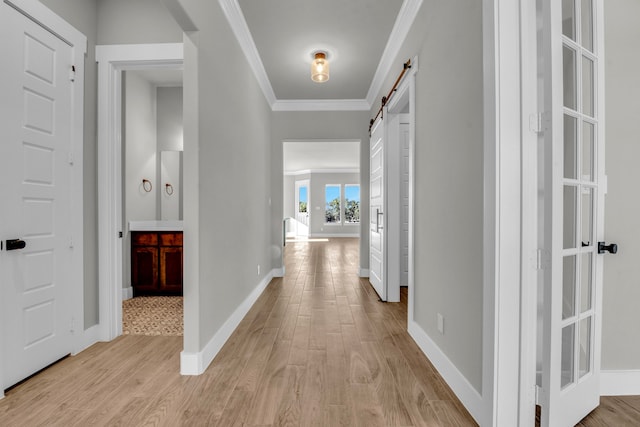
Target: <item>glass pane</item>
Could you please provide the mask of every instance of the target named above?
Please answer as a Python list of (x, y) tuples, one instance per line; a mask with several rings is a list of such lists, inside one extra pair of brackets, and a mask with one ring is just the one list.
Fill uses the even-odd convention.
[(582, 46), (589, 50), (593, 52), (593, 9), (592, 0), (582, 0), (581, 11), (581, 26)]
[(577, 167), (576, 163), (577, 155), (577, 126), (578, 120), (572, 116), (566, 115), (564, 117), (564, 177), (570, 179), (577, 179)]
[(307, 211), (308, 196), (307, 195), (307, 187), (305, 186), (300, 186), (299, 188), (298, 201), (298, 212), (301, 213), (306, 213)]
[(345, 185), (345, 223), (360, 223), (360, 185)]
[[(594, 166), (593, 162), (594, 158), (594, 125), (587, 122), (583, 122), (582, 147), (582, 169), (581, 174), (583, 180), (590, 181), (594, 180), (593, 174)], [(566, 127), (566, 120), (565, 125)]]
[(580, 312), (583, 313), (591, 309), (592, 281), (592, 253), (583, 253), (581, 256), (580, 294)]
[(576, 25), (575, 6), (575, 0), (562, 0), (562, 26), (563, 34), (573, 40), (575, 40), (575, 36), (576, 32), (575, 29)]
[(577, 109), (576, 66), (576, 52), (567, 46), (563, 46), (563, 84), (564, 90), (563, 94), (564, 106), (575, 110)]
[(577, 204), (577, 187), (571, 186), (564, 186), (564, 209), (563, 214), (564, 218), (563, 225), (563, 249), (576, 248), (576, 224), (577, 212), (576, 208)]
[(561, 387), (564, 388), (574, 382), (574, 346), (575, 324), (570, 324), (562, 329), (561, 372)]
[(594, 117), (594, 64), (592, 60), (583, 56), (582, 61), (582, 105), (583, 113), (592, 117)]
[(562, 318), (563, 320), (572, 316), (575, 315), (575, 306), (576, 276), (575, 266), (576, 262), (576, 255), (563, 257), (563, 288), (562, 311)]
[(341, 221), (341, 185), (327, 185), (325, 188), (325, 199), (326, 203), (325, 208), (325, 223), (334, 223), (339, 224)]
[(590, 372), (591, 350), (591, 317), (587, 317), (580, 322), (580, 326), (579, 333), (580, 337), (579, 358), (579, 378)]
[(593, 235), (593, 188), (582, 188), (582, 203), (581, 207), (582, 213), (581, 236), (582, 246), (591, 246), (593, 243), (592, 235)]

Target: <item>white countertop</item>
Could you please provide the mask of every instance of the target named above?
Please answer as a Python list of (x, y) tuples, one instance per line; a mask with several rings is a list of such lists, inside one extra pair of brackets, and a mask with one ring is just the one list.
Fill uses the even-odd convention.
[(165, 220), (163, 221), (129, 221), (129, 231), (183, 231), (183, 220)]

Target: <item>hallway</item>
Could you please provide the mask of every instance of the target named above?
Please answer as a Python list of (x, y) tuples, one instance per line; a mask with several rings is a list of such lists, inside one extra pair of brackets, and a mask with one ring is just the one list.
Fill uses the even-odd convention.
[(381, 304), (366, 279), (357, 278), (358, 239), (344, 238), (320, 242), (289, 242), (285, 248), (286, 277), (271, 283), (203, 375), (183, 378), (178, 372), (182, 339), (178, 337), (123, 336), (110, 343), (98, 343), (79, 355), (65, 359), (11, 390), (0, 403), (0, 426), (60, 425), (175, 425), (262, 426), (270, 425), (367, 426), (466, 426), (475, 424), (406, 332), (406, 291), (400, 304)]

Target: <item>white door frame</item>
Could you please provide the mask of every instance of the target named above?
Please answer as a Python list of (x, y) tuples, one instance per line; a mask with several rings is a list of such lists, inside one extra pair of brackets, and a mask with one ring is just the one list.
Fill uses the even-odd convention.
[[(536, 300), (530, 296), (531, 288), (535, 288), (535, 276), (526, 268), (535, 260), (536, 239), (535, 232), (527, 228), (535, 220), (527, 210), (535, 202), (530, 191), (536, 180), (535, 164), (531, 164), (531, 148), (536, 146), (536, 128), (530, 129), (530, 119), (537, 123), (536, 83), (535, 66), (531, 66), (531, 60), (536, 58), (535, 38), (531, 40), (531, 16), (535, 17), (535, 2), (506, 0), (483, 0), (484, 122), (484, 180), (483, 341), (482, 409), (478, 420), (481, 425), (526, 425), (533, 420), (534, 406), (529, 404), (535, 397), (535, 351), (529, 355), (531, 326), (535, 329), (535, 320), (531, 321), (531, 313), (520, 307)], [(535, 331), (532, 336), (535, 344)]]
[[(411, 67), (407, 72), (406, 77), (398, 87), (385, 109), (385, 126), (389, 127), (385, 132), (385, 154), (386, 160), (385, 175), (385, 223), (386, 231), (385, 240), (386, 250), (384, 272), (387, 290), (387, 302), (400, 302), (400, 258), (395, 255), (401, 254), (401, 216), (402, 206), (400, 202), (400, 192), (395, 193), (386, 191), (387, 186), (393, 181), (394, 185), (400, 183), (401, 165), (401, 152), (399, 128), (401, 115), (409, 118), (409, 215), (408, 234), (409, 238), (408, 251), (408, 304), (411, 308), (408, 312), (409, 320), (413, 319), (413, 271), (414, 191), (415, 109), (415, 76), (418, 70), (418, 56), (411, 60)], [(409, 114), (402, 114), (401, 110), (405, 104), (398, 104), (408, 96)], [(390, 280), (393, 275), (394, 279)]]
[(122, 240), (119, 236), (126, 224), (122, 224), (122, 185), (121, 96), (121, 71), (126, 70), (163, 68), (181, 68), (184, 60), (182, 43), (170, 44), (114, 45), (96, 46), (96, 60), (98, 64), (98, 233), (99, 255), (99, 319), (101, 339), (105, 341), (111, 340), (122, 334)]
[[(67, 43), (73, 49), (73, 56), (76, 68), (75, 82), (72, 86), (72, 104), (71, 144), (73, 152), (73, 162), (74, 166), (71, 171), (71, 194), (72, 234), (74, 245), (69, 277), (72, 289), (71, 293), (72, 299), (71, 305), (73, 312), (74, 321), (73, 354), (77, 354), (87, 346), (84, 337), (84, 273), (83, 193), (84, 186), (83, 173), (84, 115), (84, 64), (87, 45), (87, 40), (85, 36), (41, 3), (28, 0), (3, 0), (8, 5), (14, 8)], [(4, 384), (3, 363), (3, 354), (0, 350), (0, 384)], [(0, 386), (0, 399), (4, 397), (4, 388)], [(0, 287), (0, 297), (3, 291)]]

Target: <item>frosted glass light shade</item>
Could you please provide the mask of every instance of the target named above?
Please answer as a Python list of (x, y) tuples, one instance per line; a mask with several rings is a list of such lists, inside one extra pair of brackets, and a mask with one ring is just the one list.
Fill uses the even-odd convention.
[(329, 80), (329, 63), (326, 57), (326, 53), (322, 52), (316, 52), (314, 56), (315, 56), (311, 64), (311, 79), (315, 82), (321, 83), (325, 82)]

